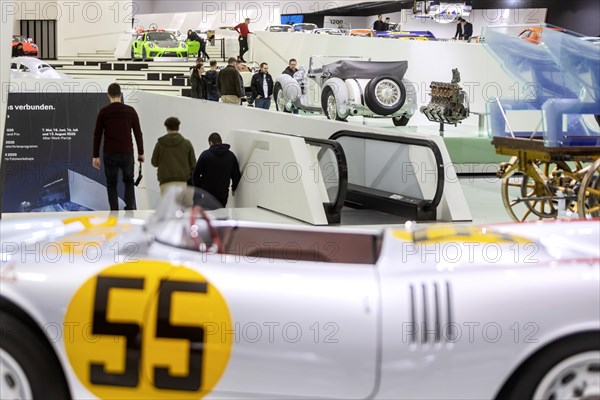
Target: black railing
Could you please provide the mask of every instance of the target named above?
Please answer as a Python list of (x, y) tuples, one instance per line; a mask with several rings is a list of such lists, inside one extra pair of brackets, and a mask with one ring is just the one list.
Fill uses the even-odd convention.
[(437, 216), (437, 208), (443, 196), (444, 184), (444, 166), (441, 152), (437, 144), (433, 141), (426, 139), (411, 138), (345, 130), (337, 132), (330, 137), (331, 141), (346, 137), (416, 146), (428, 148), (434, 154), (437, 184), (435, 193), (432, 199), (420, 199), (399, 193), (395, 195), (382, 190), (349, 183), (346, 202), (346, 206), (372, 209), (417, 220), (435, 220)]

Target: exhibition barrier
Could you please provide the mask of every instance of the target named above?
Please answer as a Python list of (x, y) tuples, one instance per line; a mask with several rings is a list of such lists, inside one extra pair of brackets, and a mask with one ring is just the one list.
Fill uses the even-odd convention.
[(229, 142), (235, 150), (243, 177), (233, 198), (235, 207), (259, 207), (291, 217), (315, 225), (328, 225), (328, 219), (323, 204), (328, 202), (327, 188), (319, 167), (318, 155), (302, 137), (250, 130), (235, 130), (229, 133)]
[[(442, 198), (437, 208), (437, 219), (443, 221), (471, 221), (472, 217), (454, 168), (442, 138), (437, 135), (425, 135), (401, 129), (388, 130), (362, 126), (351, 126), (346, 123), (312, 118), (306, 118), (301, 116), (188, 98), (177, 98), (136, 91), (128, 103), (138, 110), (144, 134), (145, 150), (148, 158), (158, 138), (165, 134), (164, 123), (165, 119), (171, 116), (177, 116), (181, 122), (180, 132), (193, 143), (197, 156), (208, 147), (208, 137), (213, 131), (221, 134), (225, 143), (233, 143), (237, 140), (232, 132), (242, 129), (246, 130), (278, 132), (311, 138), (328, 139), (337, 132), (347, 130), (351, 127), (353, 131), (405, 137), (419, 140), (426, 139), (435, 143), (440, 150), (444, 171), (444, 189)], [(147, 161), (143, 166), (144, 179), (137, 189), (138, 209), (153, 209), (159, 198), (159, 190), (155, 169)], [(430, 159), (422, 160), (416, 152), (410, 160), (418, 171), (416, 177), (421, 187), (433, 187), (437, 186), (436, 175), (431, 173), (432, 165)], [(376, 164), (381, 158), (381, 153), (371, 153), (366, 163)], [(246, 150), (233, 146), (231, 150), (236, 154)], [(264, 166), (263, 172), (267, 174), (269, 166)], [(424, 189), (425, 194), (431, 194), (431, 189)], [(281, 173), (281, 167), (274, 172)], [(314, 173), (309, 170), (307, 174)]]

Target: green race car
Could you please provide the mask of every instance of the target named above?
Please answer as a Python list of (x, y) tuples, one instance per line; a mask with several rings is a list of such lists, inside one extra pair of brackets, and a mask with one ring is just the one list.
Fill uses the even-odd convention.
[(163, 31), (154, 31), (152, 32), (144, 32), (137, 35), (131, 47), (131, 56), (132, 60), (140, 59), (144, 61), (153, 59), (157, 57), (169, 57), (188, 58), (188, 47), (185, 42), (179, 41), (172, 33)]

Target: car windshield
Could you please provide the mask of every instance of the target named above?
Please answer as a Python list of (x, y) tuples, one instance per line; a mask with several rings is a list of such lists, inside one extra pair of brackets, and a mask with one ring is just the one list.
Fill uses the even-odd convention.
[(176, 39), (174, 35), (172, 33), (168, 32), (156, 32), (152, 33), (148, 33), (147, 36), (147, 40), (150, 41), (169, 41), (167, 40), (175, 41)]

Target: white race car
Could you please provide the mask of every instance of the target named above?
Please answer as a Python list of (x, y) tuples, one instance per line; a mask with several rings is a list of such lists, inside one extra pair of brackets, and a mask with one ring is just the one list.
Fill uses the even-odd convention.
[[(297, 109), (313, 112), (323, 112), (329, 119), (343, 121), (349, 116), (382, 117), (391, 117), (395, 126), (405, 126), (416, 111), (416, 91), (412, 83), (404, 77), (408, 67), (408, 61), (371, 61), (362, 57), (311, 56), (308, 71), (303, 67), (292, 77), (284, 73), (278, 77), (274, 87), (274, 100), (278, 111), (288, 112)], [(324, 63), (328, 59), (335, 62)]]
[(441, 225), (381, 231), (246, 223), (212, 219), (196, 204), (203, 201), (197, 193), (172, 193), (148, 223), (129, 218), (81, 216), (68, 218), (48, 217), (3, 220), (0, 307), (0, 398), (5, 399), (178, 398), (376, 399), (596, 399), (600, 394), (600, 236), (598, 220), (469, 227)]
[(10, 60), (11, 64), (11, 79), (19, 78), (50, 79), (67, 79), (71, 77), (69, 75), (58, 72), (45, 62), (36, 58), (30, 57), (15, 57)]

